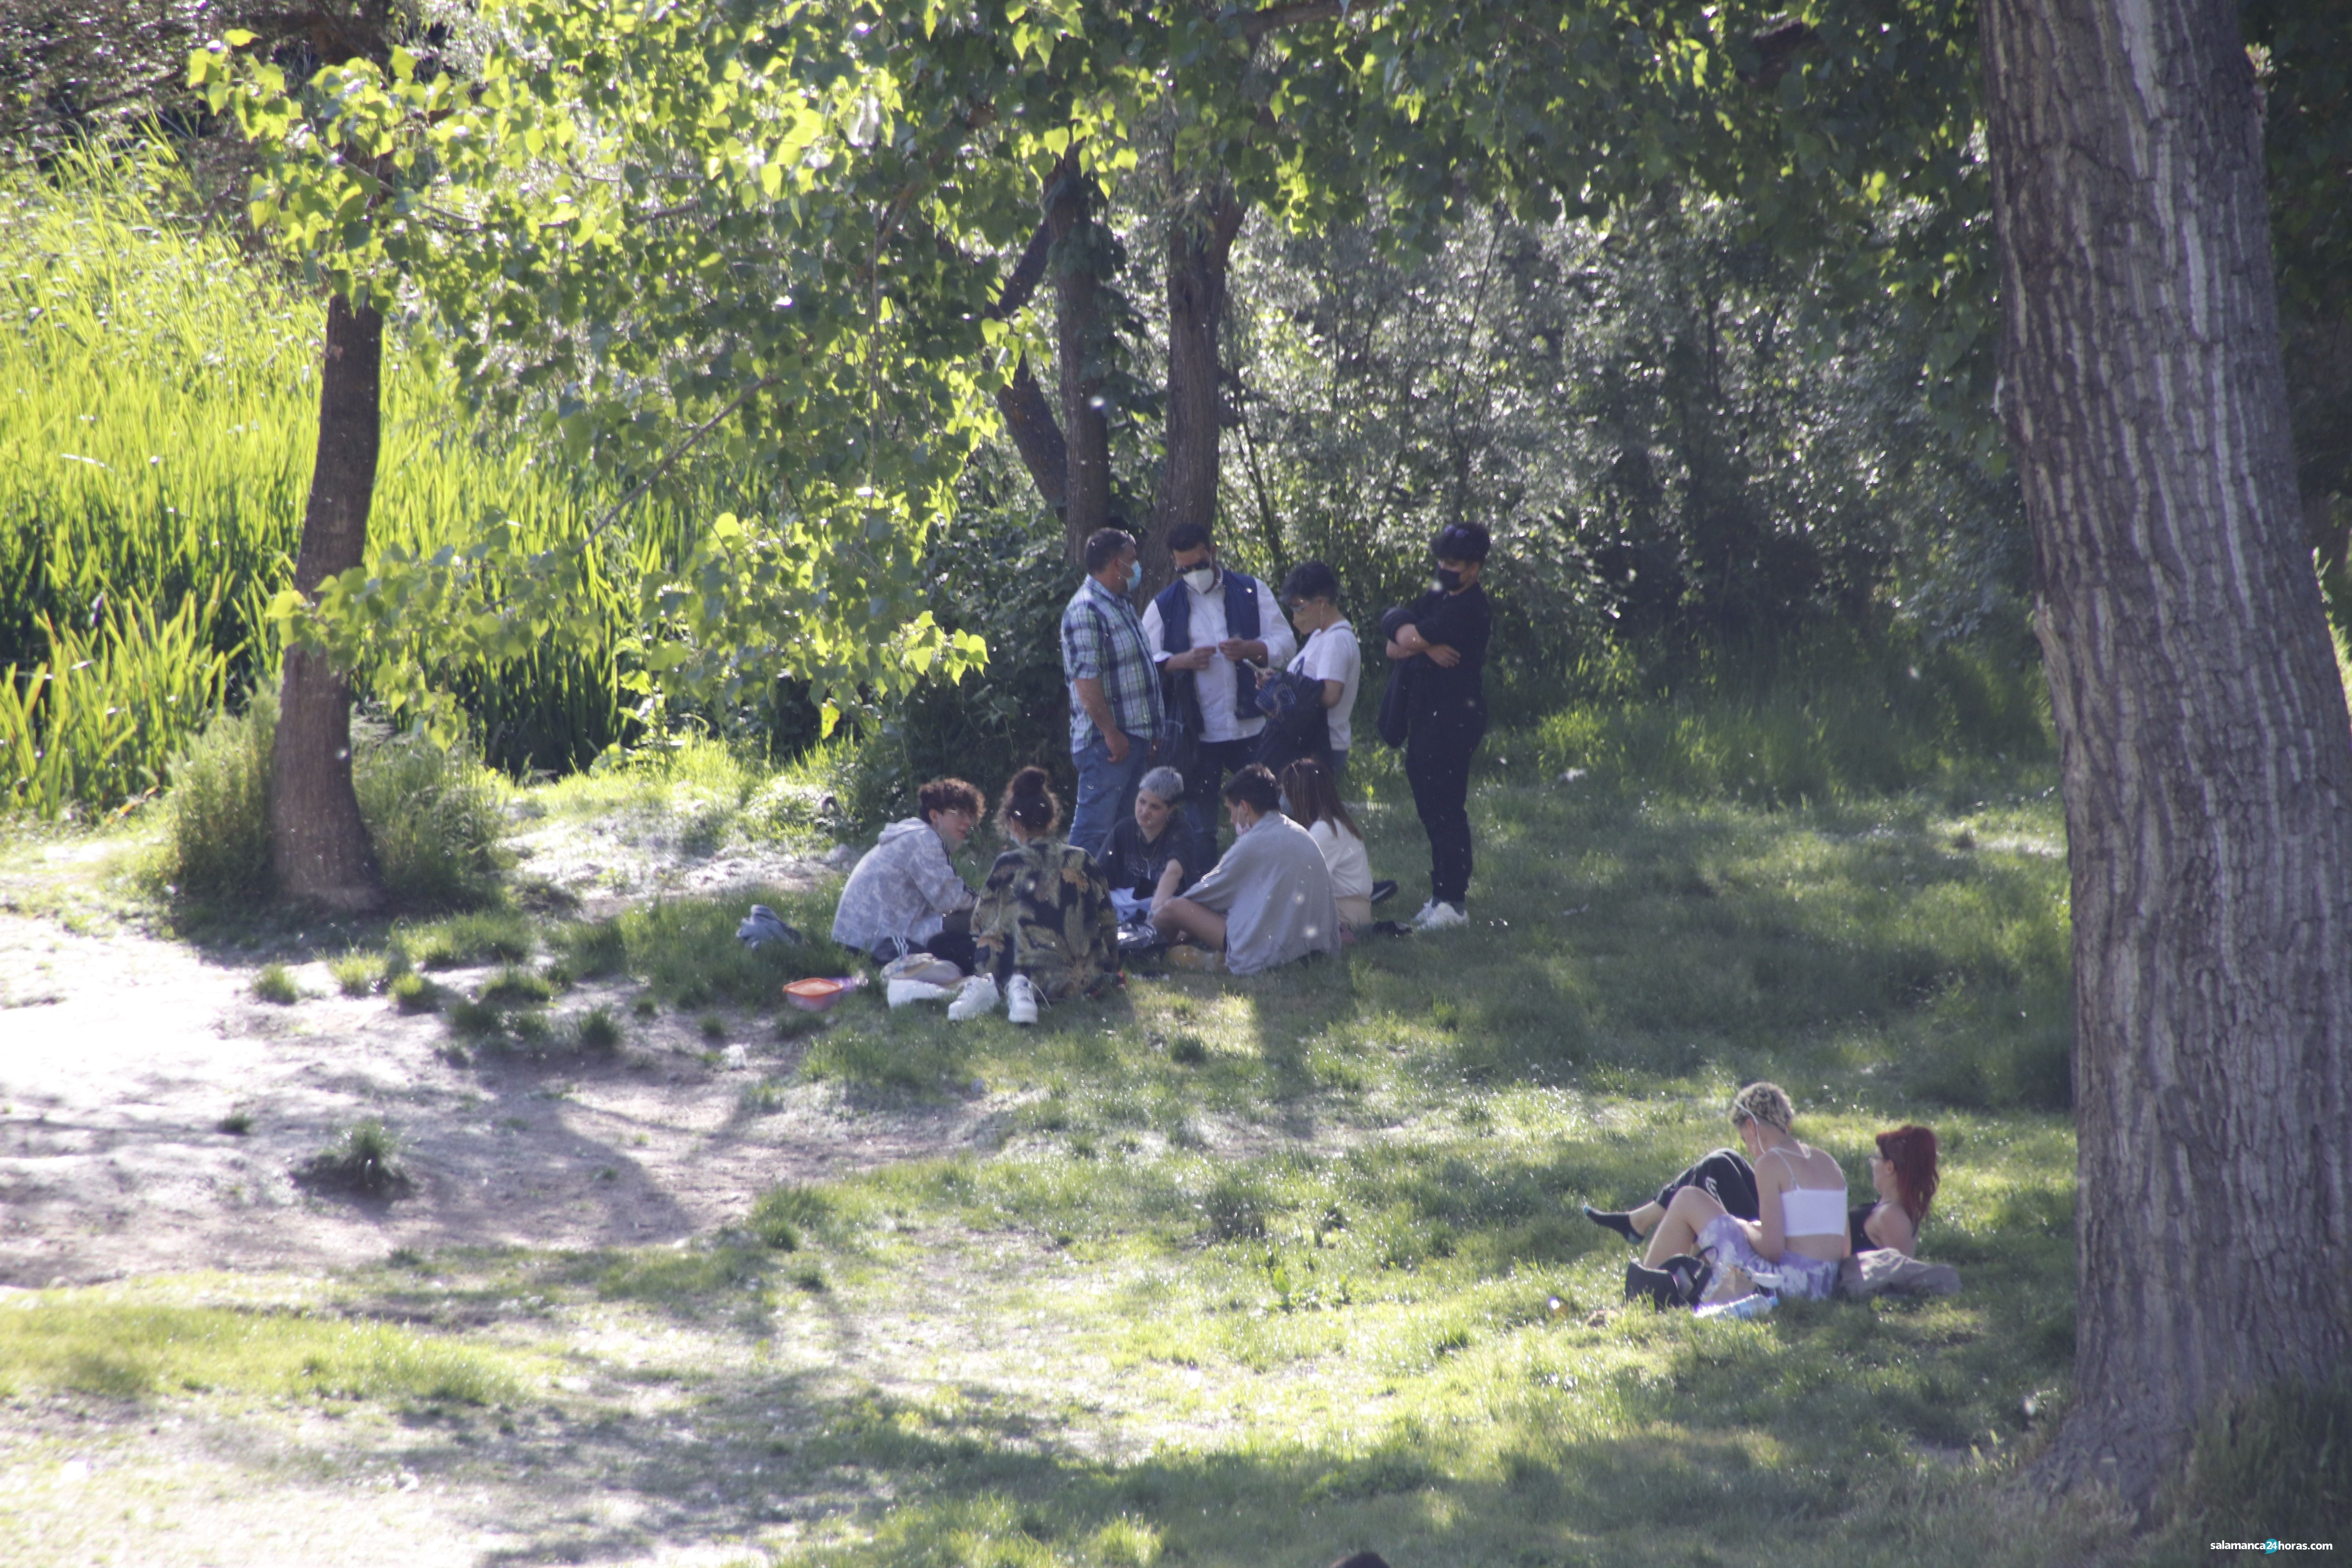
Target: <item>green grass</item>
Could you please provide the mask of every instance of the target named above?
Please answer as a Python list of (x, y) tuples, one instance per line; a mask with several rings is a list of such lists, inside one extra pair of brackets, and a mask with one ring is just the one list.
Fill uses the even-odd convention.
[(394, 933), (394, 947), (406, 961), (425, 969), (446, 969), (498, 962), (514, 965), (529, 961), (538, 942), (530, 920), (513, 910), (493, 910), (454, 916), (425, 923), (400, 927)]
[(144, 1399), (214, 1392), (350, 1400), (422, 1400), (481, 1405), (513, 1396), (523, 1381), (516, 1356), (379, 1323), (339, 1321), (290, 1311), (155, 1302), (139, 1287), (77, 1291), (54, 1290), (0, 1313), (0, 1386), (20, 1391), (68, 1390), (119, 1399)]
[(351, 997), (362, 997), (371, 994), (378, 984), (386, 979), (383, 956), (354, 949), (330, 961), (329, 969), (342, 994)]
[(274, 962), (265, 965), (253, 981), (251, 988), (256, 999), (281, 1005), (291, 1005), (301, 1000), (301, 994), (293, 979), (283, 964)]
[[(1317, 1564), (1365, 1546), (1404, 1563), (1691, 1564), (1755, 1554), (1916, 1568), (2133, 1560), (2117, 1521), (2083, 1508), (2024, 1516), (1998, 1500), (2066, 1407), (2073, 1335), (2073, 1135), (2065, 1114), (2066, 882), (2055, 799), (2032, 770), (1986, 784), (1949, 776), (1910, 795), (1774, 805), (1537, 782), (1507, 734), (1473, 795), (1481, 854), (1466, 931), (1381, 942), (1264, 977), (1138, 976), (1104, 1001), (1057, 1005), (1031, 1030), (853, 997), (820, 1021), (776, 1007), (778, 972), (736, 971), (738, 900), (673, 900), (604, 924), (523, 922), (524, 945), (657, 993), (683, 1024), (736, 999), (810, 1027), (798, 1075), (848, 1119), (929, 1132), (937, 1155), (767, 1191), (740, 1220), (677, 1246), (442, 1253), (302, 1288), (402, 1323), (473, 1322), (491, 1344), (554, 1343), (573, 1383), (562, 1434), (517, 1429), (475, 1483), (662, 1504), (665, 1538), (820, 1564)], [(1580, 1218), (1580, 1203), (1623, 1206), (1727, 1134), (1724, 1104), (1755, 1076), (1790, 1089), (1803, 1135), (1837, 1154), (1859, 1193), (1872, 1132), (1903, 1120), (1931, 1122), (1945, 1142), (1945, 1183), (1922, 1251), (1961, 1273), (1954, 1299), (1788, 1307), (1758, 1322), (1706, 1322), (1622, 1306), (1625, 1245)], [(2333, 1405), (2257, 1410), (2211, 1444), (2168, 1542), (2224, 1525), (2231, 1494), (2333, 1431)], [(1423, 843), (1388, 759), (1364, 764), (1373, 865), (1416, 898)], [(551, 1526), (522, 1554), (627, 1557), (652, 1550), (644, 1533), (562, 1534)], [(625, 1140), (579, 1162), (604, 1192), (635, 1183)], [(760, 894), (804, 929), (824, 929), (822, 902)]]
[(301, 1179), (314, 1188), (375, 1197), (394, 1197), (406, 1192), (412, 1184), (400, 1163), (401, 1139), (379, 1118), (369, 1117), (352, 1125), (326, 1147), (310, 1157), (300, 1169)]

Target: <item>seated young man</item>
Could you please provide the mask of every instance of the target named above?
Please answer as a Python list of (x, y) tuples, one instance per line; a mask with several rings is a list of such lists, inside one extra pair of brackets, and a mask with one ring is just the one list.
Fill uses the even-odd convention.
[(1233, 776), (1222, 791), (1236, 837), (1217, 865), (1183, 897), (1160, 896), (1153, 900), (1152, 925), (1166, 937), (1182, 933), (1211, 950), (1223, 950), (1231, 973), (1250, 974), (1314, 952), (1338, 952), (1341, 943), (1339, 921), (1328, 866), (1317, 840), (1279, 811), (1277, 782), (1265, 767), (1252, 763)]
[(841, 893), (832, 933), (833, 941), (886, 962), (906, 952), (927, 951), (969, 972), (975, 958), (970, 922), (974, 896), (952, 863), (985, 807), (982, 795), (970, 783), (951, 778), (925, 783), (917, 793), (919, 816), (888, 825), (875, 847), (858, 861)]
[(1207, 871), (1213, 849), (1203, 847), (1179, 807), (1184, 794), (1183, 778), (1172, 768), (1160, 765), (1145, 773), (1137, 792), (1133, 815), (1115, 826), (1097, 861), (1122, 920), (1146, 912), (1155, 896), (1183, 894)]

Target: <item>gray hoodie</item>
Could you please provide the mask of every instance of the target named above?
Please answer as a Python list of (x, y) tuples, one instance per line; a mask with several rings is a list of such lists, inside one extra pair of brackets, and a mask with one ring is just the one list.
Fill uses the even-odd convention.
[(950, 861), (945, 842), (925, 819), (916, 816), (887, 825), (874, 849), (859, 860), (842, 890), (831, 935), (835, 942), (865, 952), (896, 941), (917, 946), (940, 932), (945, 914), (971, 905), (972, 894)]

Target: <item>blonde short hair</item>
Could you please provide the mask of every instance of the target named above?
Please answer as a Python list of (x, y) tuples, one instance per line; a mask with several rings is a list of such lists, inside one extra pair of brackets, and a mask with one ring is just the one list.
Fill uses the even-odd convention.
[(1790, 1130), (1794, 1114), (1792, 1102), (1781, 1087), (1767, 1081), (1759, 1081), (1742, 1088), (1731, 1102), (1730, 1116), (1735, 1125), (1754, 1121), (1771, 1126), (1785, 1132)]

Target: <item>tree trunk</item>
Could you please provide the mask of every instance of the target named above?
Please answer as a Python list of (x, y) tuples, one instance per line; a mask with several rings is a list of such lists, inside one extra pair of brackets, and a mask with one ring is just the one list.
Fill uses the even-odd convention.
[[(1055, 415), (1024, 357), (1017, 362), (1009, 384), (996, 395), (997, 407), (1017, 450), (1046, 503), (1059, 514), (1066, 508), (1068, 463), (1067, 446)], [(1049, 226), (1041, 223), (986, 314), (992, 320), (1009, 320), (1025, 307), (1045, 270), (1053, 238)]]
[(2074, 1405), (2039, 1478), (2055, 1487), (2105, 1486), (2144, 1508), (2204, 1410), (2242, 1390), (2326, 1376), (2352, 1340), (2343, 1286), (2352, 1276), (2352, 1121), (2344, 1044), (2352, 1005), (2352, 740), (2296, 503), (2252, 82), (2231, 0), (1987, 0), (1983, 22), (2004, 318), (2004, 403), (2036, 545), (2041, 635), (2061, 746), (2074, 931), (2079, 1292)]
[(1171, 225), (1167, 257), (1169, 321), (1165, 459), (1143, 557), (1146, 593), (1156, 592), (1171, 575), (1166, 533), (1179, 522), (1213, 523), (1220, 483), (1221, 386), (1219, 340), (1231, 247), (1241, 226), (1246, 208), (1230, 190), (1219, 188), (1197, 218)]
[[(353, 788), (350, 739), (350, 693), (347, 682), (320, 656), (294, 648), (286, 654), (272, 768), (270, 816), (272, 865), (281, 896), (338, 910), (362, 910), (381, 905), (383, 893)], [(362, 563), (379, 452), (382, 317), (374, 308), (354, 310), (340, 297), (330, 300), (322, 371), (317, 456), (304, 517), (295, 578), (296, 589), (308, 596), (326, 578)]]
[(1099, 299), (1099, 257), (1089, 188), (1075, 148), (1063, 158), (1048, 179), (1045, 200), (1057, 308), (1056, 331), (1063, 431), (1066, 458), (1063, 512), (1068, 553), (1074, 563), (1081, 557), (1086, 538), (1107, 523), (1110, 499), (1108, 424), (1102, 395), (1109, 349), (1108, 330)]

